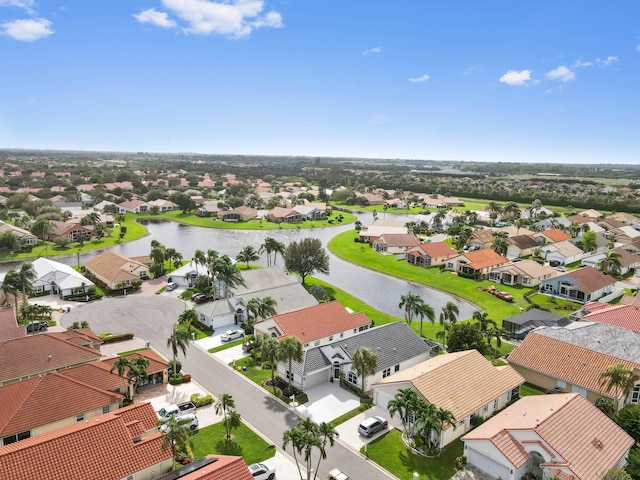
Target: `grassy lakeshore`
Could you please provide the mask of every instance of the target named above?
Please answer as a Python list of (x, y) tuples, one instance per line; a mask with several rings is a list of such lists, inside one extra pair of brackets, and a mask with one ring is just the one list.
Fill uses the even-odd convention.
[[(265, 220), (252, 220), (245, 222), (227, 222), (210, 217), (202, 217), (198, 216), (194, 213), (183, 213), (179, 210), (167, 212), (161, 213), (155, 215), (151, 214), (142, 214), (137, 216), (138, 219), (159, 219), (170, 220), (185, 224), (207, 228), (243, 230), (274, 230), (297, 229), (308, 229), (330, 227), (334, 227), (355, 222), (355, 215), (345, 212), (334, 212), (326, 220), (306, 221), (295, 224), (276, 223)], [(342, 217), (342, 221), (337, 221), (340, 214)]]

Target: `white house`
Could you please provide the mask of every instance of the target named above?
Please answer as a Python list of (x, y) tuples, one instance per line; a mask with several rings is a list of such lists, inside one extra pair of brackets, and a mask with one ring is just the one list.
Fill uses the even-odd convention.
[(562, 265), (573, 263), (580, 260), (584, 255), (583, 251), (568, 240), (540, 247), (540, 256), (553, 265), (555, 264)]
[(86, 293), (89, 288), (95, 285), (93, 282), (79, 273), (71, 267), (44, 257), (40, 257), (32, 262), (32, 266), (36, 274), (36, 280), (33, 281), (32, 288), (36, 294), (47, 292), (63, 296)]

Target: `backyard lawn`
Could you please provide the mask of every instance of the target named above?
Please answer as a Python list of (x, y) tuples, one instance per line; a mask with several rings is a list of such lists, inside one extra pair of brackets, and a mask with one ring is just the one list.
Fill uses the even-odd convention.
[(255, 433), (243, 423), (236, 429), (232, 429), (232, 439), (225, 439), (226, 430), (222, 422), (200, 429), (197, 433), (192, 436), (193, 444), (193, 452), (196, 459), (212, 454), (242, 456), (248, 465), (266, 460), (275, 455), (276, 449), (270, 448), (270, 444)]
[(390, 432), (368, 444), (366, 451), (362, 448), (360, 452), (366, 455), (378, 464), (402, 480), (412, 480), (414, 471), (418, 473), (421, 478), (429, 478), (433, 480), (447, 480), (457, 471), (455, 464), (456, 458), (463, 455), (463, 443), (458, 439), (447, 446), (438, 458), (427, 458), (415, 453), (405, 445), (401, 437), (402, 433), (396, 429), (392, 429)]

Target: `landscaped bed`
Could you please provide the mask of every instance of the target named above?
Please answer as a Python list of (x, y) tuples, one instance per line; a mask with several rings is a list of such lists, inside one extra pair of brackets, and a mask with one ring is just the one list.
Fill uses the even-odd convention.
[(193, 451), (195, 458), (200, 458), (209, 454), (229, 455), (242, 456), (247, 464), (265, 461), (275, 455), (276, 450), (244, 424), (232, 430), (232, 439), (225, 439), (226, 431), (223, 422), (215, 424), (201, 429), (192, 437), (193, 443)]

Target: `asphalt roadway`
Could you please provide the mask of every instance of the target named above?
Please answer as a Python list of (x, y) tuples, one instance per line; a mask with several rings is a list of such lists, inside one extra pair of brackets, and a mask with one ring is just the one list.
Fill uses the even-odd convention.
[[(216, 396), (222, 393), (232, 394), (236, 407), (245, 422), (276, 446), (281, 447), (284, 432), (294, 426), (300, 419), (299, 415), (286, 405), (208, 353), (192, 343), (187, 351), (187, 358), (180, 357), (184, 370), (189, 372), (197, 382)], [(163, 295), (144, 296), (140, 295), (129, 295), (125, 297), (107, 298), (72, 308), (70, 312), (63, 314), (59, 323), (66, 327), (75, 321), (88, 320), (91, 329), (97, 333), (107, 332), (115, 334), (132, 332), (137, 337), (150, 342), (151, 347), (167, 358), (172, 358), (167, 343), (172, 326), (183, 311), (190, 307), (183, 301)], [(339, 468), (350, 476), (351, 480), (386, 480), (395, 478), (362, 455), (338, 440), (334, 446), (328, 449), (327, 458), (321, 462), (318, 478), (325, 479), (332, 468)], [(312, 465), (318, 464), (316, 456)], [(287, 453), (292, 453), (289, 446)]]

